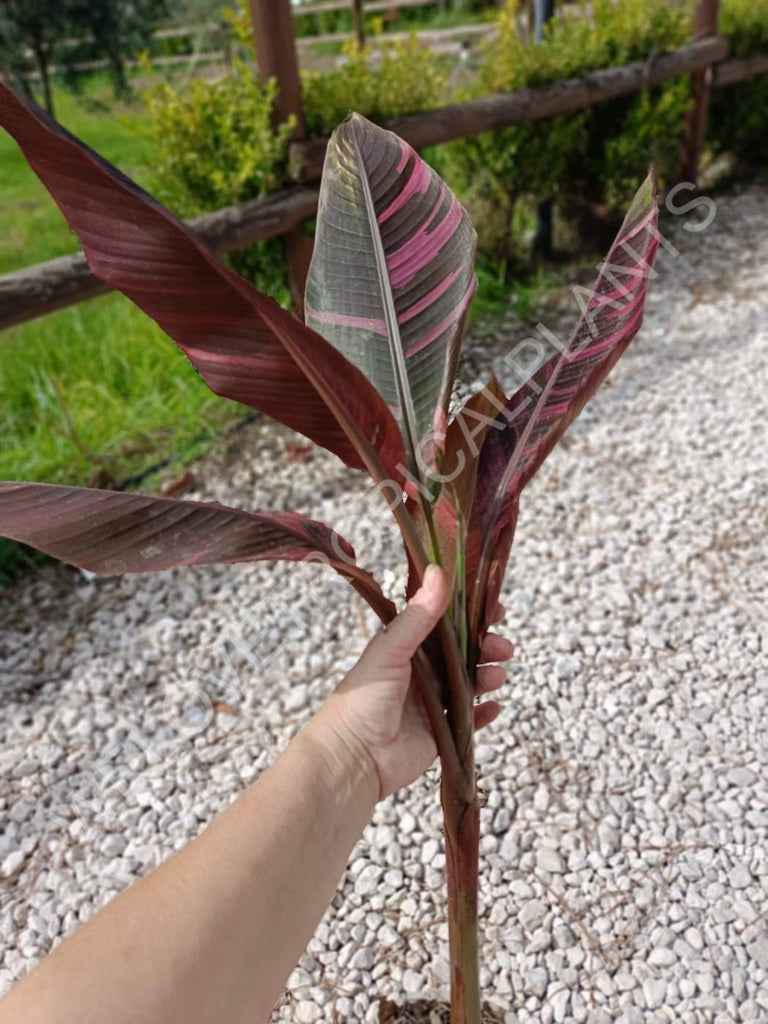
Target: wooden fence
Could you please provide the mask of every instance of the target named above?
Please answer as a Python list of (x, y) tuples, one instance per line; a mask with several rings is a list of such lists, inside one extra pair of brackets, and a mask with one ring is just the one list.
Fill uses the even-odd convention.
[[(216, 48), (156, 57), (151, 62), (153, 67), (170, 67), (188, 64), (231, 64), (232, 42), (228, 25), (220, 21), (187, 26), (174, 26), (159, 29), (152, 33), (152, 40), (190, 39), (203, 38)], [(363, 15), (383, 14), (418, 7), (435, 7), (442, 0), (369, 0), (361, 6)], [(429, 46), (445, 39), (488, 34), (492, 26), (471, 24), (443, 30), (419, 32), (419, 36)], [(298, 5), (291, 8), (294, 20), (302, 16), (351, 10), (350, 0), (328, 0), (324, 2)], [(303, 51), (319, 44), (340, 43), (352, 38), (355, 32), (338, 32), (296, 37), (295, 42)], [(67, 70), (78, 72), (87, 72), (109, 68), (109, 62), (105, 59), (78, 61)], [(72, 47), (95, 42), (91, 35), (79, 39), (71, 38), (63, 40), (61, 45)], [(409, 38), (410, 33), (387, 33), (388, 42)], [(132, 69), (141, 68), (142, 62), (134, 59), (125, 61), (125, 67)], [(50, 73), (62, 73), (63, 67), (53, 66)], [(34, 80), (39, 77), (39, 72), (31, 71), (29, 77)], [(31, 60), (34, 54), (28, 49), (23, 56)]]
[[(731, 84), (768, 72), (768, 53), (728, 60), (728, 41), (718, 36), (697, 39), (675, 51), (630, 64), (598, 70), (587, 75), (505, 95), (497, 95), (397, 119), (387, 125), (416, 147), (432, 145), (515, 124), (572, 112), (688, 74), (701, 75), (707, 90), (713, 86)], [(274, 195), (198, 217), (188, 224), (216, 252), (232, 251), (266, 238), (289, 235), (316, 212), (318, 189), (311, 186), (320, 176), (327, 139), (302, 139), (300, 130), (291, 146), (291, 159), (296, 185)], [(108, 288), (91, 274), (81, 253), (55, 260), (0, 277), (0, 330), (106, 292)], [(694, 109), (685, 135), (701, 143), (698, 110)], [(272, 52), (273, 66), (285, 70), (285, 53)], [(300, 91), (285, 91), (294, 104), (300, 103)], [(271, 18), (277, 6), (276, 0), (263, 0), (276, 7), (263, 8)], [(702, 6), (713, 0), (698, 0)], [(284, 51), (287, 41), (280, 39)]]

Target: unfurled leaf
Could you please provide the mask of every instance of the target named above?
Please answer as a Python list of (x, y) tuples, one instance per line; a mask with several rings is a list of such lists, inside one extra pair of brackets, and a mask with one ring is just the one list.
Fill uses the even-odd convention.
[(273, 560), (306, 561), (327, 564), (377, 600), (386, 603), (370, 574), (356, 565), (353, 547), (326, 525), (290, 512), (248, 512), (220, 505), (147, 495), (34, 483), (0, 482), (0, 536), (11, 538), (71, 564), (96, 573), (110, 575), (157, 571), (173, 567)]
[(399, 419), (411, 458), (425, 435), (444, 427), (465, 318), (475, 286), (474, 263), (476, 236), (467, 213), (439, 176), (401, 139), (353, 113), (335, 132), (328, 146), (321, 189), (315, 248), (307, 285), (305, 307), (306, 321), (325, 337), (366, 375)]
[(215, 393), (253, 407), (301, 433), (341, 457), (348, 465), (400, 480), (403, 448), (397, 425), (375, 388), (336, 348), (226, 268), (205, 247), (190, 230), (141, 189), (36, 108), (0, 84), (0, 124), (14, 136), (33, 170), (46, 186), (80, 239), (93, 274), (123, 293), (162, 327), (178, 344)]

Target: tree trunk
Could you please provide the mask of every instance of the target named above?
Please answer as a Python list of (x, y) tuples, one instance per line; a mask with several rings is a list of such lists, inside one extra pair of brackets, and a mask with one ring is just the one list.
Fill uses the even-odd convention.
[(33, 45), (33, 51), (38, 68), (43, 92), (44, 105), (47, 112), (51, 117), (55, 117), (54, 110), (54, 106), (50, 81), (49, 66), (49, 61), (50, 51), (40, 43), (38, 42)]

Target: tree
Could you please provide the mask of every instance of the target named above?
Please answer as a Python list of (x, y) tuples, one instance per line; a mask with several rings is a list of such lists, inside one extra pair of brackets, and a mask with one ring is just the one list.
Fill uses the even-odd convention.
[(45, 106), (49, 113), (53, 114), (53, 104), (50, 80), (50, 70), (52, 55), (57, 42), (64, 38), (69, 22), (69, 11), (72, 0), (1, 0), (0, 5), (0, 64), (27, 95), (32, 98), (30, 56), (39, 77)]
[(77, 10), (77, 16), (82, 31), (91, 33), (96, 51), (108, 60), (116, 92), (123, 93), (129, 89), (125, 73), (125, 59), (150, 45), (153, 31), (161, 19), (169, 15), (169, 0), (112, 0), (95, 3), (90, 0), (74, 0)]
[(33, 80), (38, 79), (44, 106), (52, 116), (54, 112), (51, 79), (54, 60), (72, 87), (76, 85), (74, 66), (78, 52), (77, 42), (88, 43), (93, 56), (106, 58), (116, 92), (124, 92), (128, 87), (125, 71), (125, 58), (148, 44), (158, 20), (168, 13), (168, 0), (61, 0), (0, 0), (0, 67), (26, 95), (34, 99)]

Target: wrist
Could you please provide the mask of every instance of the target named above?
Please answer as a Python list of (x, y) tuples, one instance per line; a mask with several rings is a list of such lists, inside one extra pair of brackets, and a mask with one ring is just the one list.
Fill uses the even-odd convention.
[(346, 801), (353, 801), (369, 817), (380, 796), (381, 785), (376, 764), (371, 754), (346, 725), (342, 711), (338, 705), (339, 695), (333, 694), (323, 707), (297, 738), (312, 753), (330, 789)]

